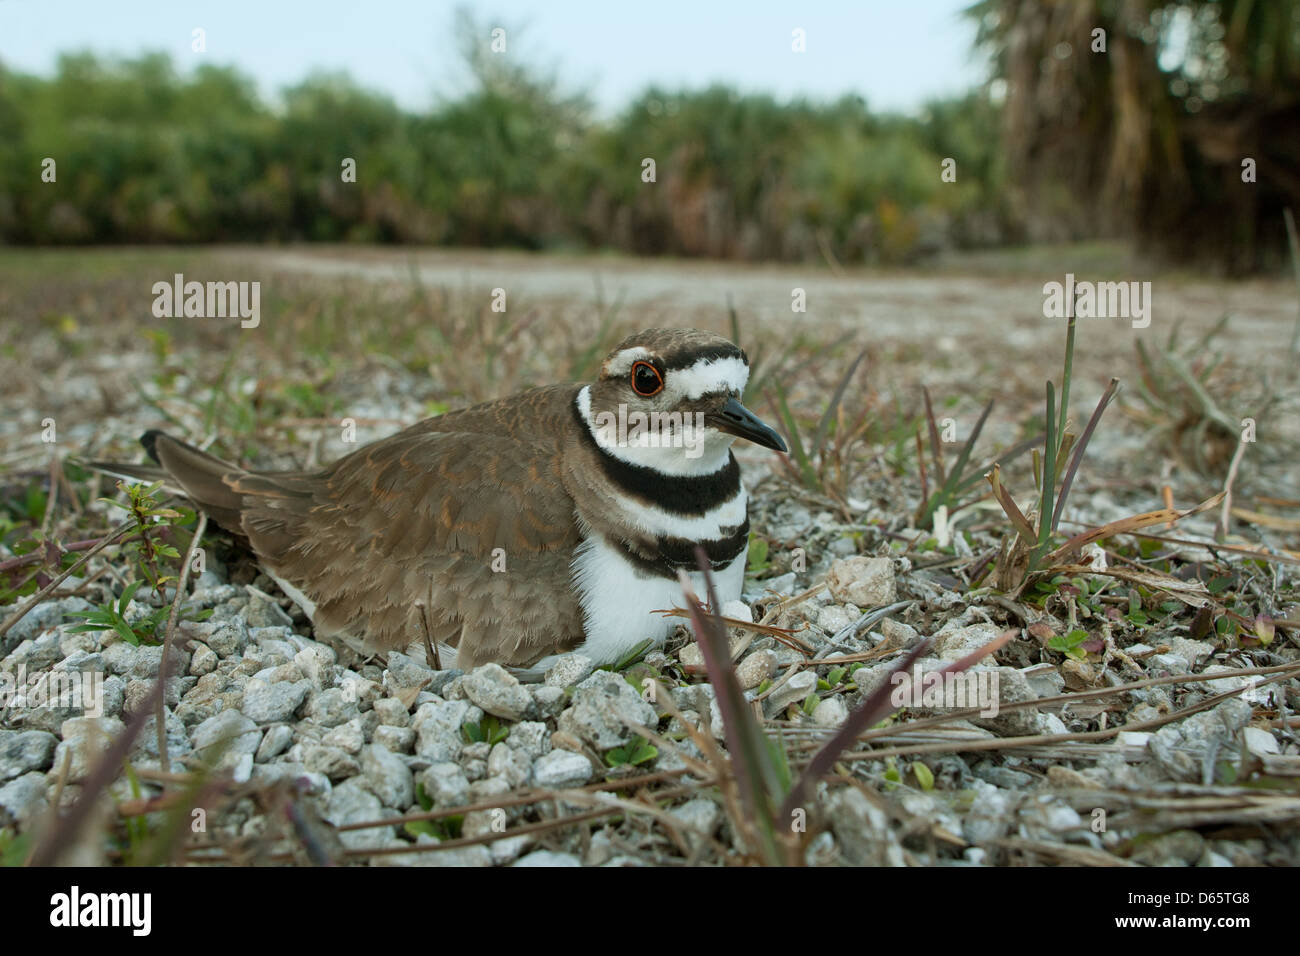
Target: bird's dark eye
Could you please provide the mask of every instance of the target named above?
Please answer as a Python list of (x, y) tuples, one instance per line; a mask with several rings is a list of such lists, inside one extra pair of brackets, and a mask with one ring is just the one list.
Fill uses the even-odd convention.
[(664, 388), (663, 376), (650, 362), (638, 361), (633, 364), (631, 375), (631, 382), (633, 390), (639, 395), (646, 397), (650, 397), (660, 392)]

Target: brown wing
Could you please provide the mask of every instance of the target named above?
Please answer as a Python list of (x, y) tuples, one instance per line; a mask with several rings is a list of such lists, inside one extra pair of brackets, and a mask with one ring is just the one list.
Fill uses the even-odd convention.
[(491, 661), (519, 666), (577, 645), (583, 637), (580, 605), (571, 590), (571, 558), (580, 540), (572, 502), (562, 479), (561, 452), (571, 414), (563, 397), (573, 392), (564, 386), (537, 392), (427, 421), (365, 447), (316, 474), (246, 473), (163, 436), (156, 442), (160, 460), (184, 487), (203, 488), (194, 500), (227, 516), (237, 510), (240, 526), (267, 569), (300, 589), (317, 607), (312, 621), (321, 632), (350, 634), (382, 647), (400, 647), (424, 635), (417, 600), (427, 603), (433, 639), (458, 646), (462, 668)]
[(281, 497), (265, 493), (266, 477), (253, 476), (234, 482), (233, 489), (244, 494), (243, 528), (268, 568), (301, 589), (317, 606), (314, 623), (325, 632), (353, 633), (384, 647), (400, 647), (423, 635), (416, 601), (428, 604), (433, 639), (459, 645), (461, 667), (491, 661), (522, 665), (555, 650), (561, 641), (576, 644), (582, 634), (579, 606), (571, 593), (571, 556), (579, 541), (571, 499), (563, 490), (553, 445), (528, 452), (516, 441), (495, 436), (438, 432), (397, 436), (360, 450), (318, 478), (288, 482)]

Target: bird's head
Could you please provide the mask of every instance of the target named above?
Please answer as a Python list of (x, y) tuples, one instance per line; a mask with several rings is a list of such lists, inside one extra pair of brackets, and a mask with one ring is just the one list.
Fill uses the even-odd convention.
[(627, 462), (671, 474), (697, 474), (715, 471), (726, 463), (728, 450), (737, 437), (783, 452), (787, 449), (780, 435), (740, 403), (750, 373), (746, 352), (726, 339), (708, 332), (678, 329), (652, 329), (633, 334), (619, 343), (604, 361), (598, 380), (580, 391), (577, 405), (593, 436), (605, 451)]

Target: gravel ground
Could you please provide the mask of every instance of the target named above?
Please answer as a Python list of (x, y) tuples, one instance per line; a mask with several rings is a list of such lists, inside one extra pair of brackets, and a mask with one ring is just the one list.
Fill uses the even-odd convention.
[[(455, 836), (488, 836), (549, 816), (533, 807), (491, 807), (492, 802), (526, 790), (577, 791), (571, 809), (599, 807), (601, 794), (589, 788), (610, 774), (608, 754), (637, 740), (634, 727), (675, 729), (665, 711), (645, 701), (634, 685), (647, 673), (665, 679), (682, 718), (721, 735), (722, 722), (710, 684), (692, 682), (702, 669), (698, 648), (683, 635), (623, 674), (597, 669), (579, 654), (563, 658), (540, 683), (522, 684), (496, 664), (467, 672), (430, 670), (418, 652), (363, 662), (346, 649), (315, 641), (297, 609), (254, 585), (231, 585), (218, 567), (199, 578), (189, 604), (215, 612), (207, 621), (182, 624), (177, 677), (168, 688), (165, 728), (171, 767), (204, 764), (258, 790), (285, 783), (319, 819), (337, 827), (468, 805)], [(910, 734), (901, 726), (878, 745), (983, 741), (1093, 729), (1107, 713), (1133, 724), (1161, 718), (1224, 691), (1241, 691), (1210, 708), (1149, 731), (1127, 731), (1100, 743), (924, 755), (930, 773), (885, 773), (881, 762), (857, 763), (863, 781), (879, 786), (877, 801), (850, 787), (827, 788), (822, 797), (829, 829), (806, 850), (809, 863), (978, 865), (1032, 852), (1051, 862), (1092, 863), (1095, 855), (1151, 865), (1294, 865), (1300, 858), (1300, 835), (1292, 832), (1216, 835), (1205, 826), (1263, 813), (1295, 819), (1300, 801), (1294, 794), (1264, 794), (1219, 784), (1215, 768), (1244, 754), (1279, 772), (1295, 772), (1295, 736), (1252, 717), (1257, 706), (1293, 712), (1300, 703), (1300, 682), (1250, 690), (1237, 655), (1219, 653), (1215, 643), (1157, 634), (1075, 667), (1039, 661), (1038, 648), (1017, 641), (1012, 662), (974, 668), (975, 675), (997, 675), (1000, 701), (1031, 706)], [(146, 701), (161, 662), (161, 648), (126, 644), (110, 632), (74, 633), (56, 620), (90, 608), (82, 598), (51, 602), (9, 632), (2, 670), (102, 671), (102, 717), (86, 719), (78, 708), (30, 708), (0, 732), (0, 823), (35, 823), (55, 798), (65, 758), (69, 769), (58, 799), (70, 806), (105, 743)], [(918, 663), (923, 673), (989, 642), (1005, 628), (1005, 610), (970, 603), (904, 558), (835, 557), (826, 572), (833, 585), (780, 615), (823, 658), (905, 649), (930, 633), (935, 653)], [(368, 852), (437, 842), (437, 834), (407, 831), (399, 822), (333, 834), (349, 859), (389, 865), (629, 865), (658, 862), (659, 842), (630, 825), (504, 838), (443, 851), (369, 856)], [(765, 636), (752, 636), (738, 655), (740, 682), (792, 744), (825, 736), (891, 669), (889, 662), (869, 663), (829, 686), (835, 664), (804, 667), (804, 655)], [(221, 845), (245, 862), (281, 849), (281, 827), (257, 798), (228, 800), (199, 845)], [(730, 838), (718, 798), (703, 789), (670, 810), (681, 832), (701, 847)], [(1093, 707), (1033, 704), (1067, 691), (1190, 673), (1224, 675), (1206, 683), (1150, 686)], [(678, 771), (702, 754), (686, 737), (635, 770)], [(129, 760), (137, 774), (160, 769), (156, 727), (151, 716)], [(758, 607), (802, 586), (791, 573), (753, 586), (748, 596)], [(1140, 812), (1162, 802), (1171, 814), (1191, 794), (1201, 799), (1183, 827)], [(944, 706), (909, 708), (914, 719), (941, 713)], [(465, 726), (496, 730), (472, 743)], [(871, 608), (907, 605), (891, 616), (871, 615)], [(119, 800), (133, 795), (125, 779), (113, 787)], [(160, 784), (145, 782), (142, 795), (162, 793)]]
[[(930, 637), (917, 673), (929, 673), (1016, 628), (1017, 639), (973, 669), (1000, 701), (999, 712), (910, 729), (907, 724), (957, 708), (918, 699), (839, 764), (839, 778), (819, 784), (806, 862), (890, 865), (1118, 864), (1223, 866), (1300, 864), (1300, 743), (1296, 736), (1300, 681), (1293, 669), (1277, 682), (1253, 687), (1248, 670), (1300, 661), (1295, 631), (1281, 628), (1270, 643), (1207, 634), (1190, 609), (1095, 615), (1069, 583), (1035, 603), (968, 587), (969, 560), (999, 543), (1005, 523), (994, 509), (971, 509), (949, 542), (910, 525), (920, 495), (911, 469), (867, 468), (836, 497), (805, 490), (766, 456), (746, 450), (741, 459), (753, 497), (753, 525), (770, 550), (744, 595), (754, 617), (782, 631), (732, 629), (739, 681), (796, 763), (885, 680), (903, 652)], [(378, 659), (315, 640), (300, 610), (219, 533), (183, 611), (163, 724), (170, 771), (213, 766), (204, 828), (189, 834), (189, 858), (242, 862), (333, 859), (380, 865), (627, 865), (736, 862), (745, 856), (717, 788), (689, 783), (702, 755), (682, 721), (722, 739), (722, 718), (697, 645), (683, 626), (667, 646), (615, 673), (567, 656), (540, 683), (522, 684), (495, 664), (466, 673), (430, 669), (418, 644)], [(132, 646), (113, 631), (74, 632), (83, 615), (120, 592), (126, 564), (110, 558), (22, 619), (0, 639), (0, 673), (102, 672), (102, 716), (59, 706), (0, 709), (0, 826), (27, 830), (78, 799), (99, 752), (145, 706), (162, 662), (161, 646)], [(13, 298), (1, 301), (39, 330), (21, 356), (11, 346), (4, 359), (15, 388), (0, 410), (0, 449), (13, 487), (49, 459), (30, 437), (41, 414), (57, 416), (67, 454), (129, 454), (131, 437), (166, 410), (202, 434), (197, 393), (224, 358), (181, 340), (167, 357), (166, 397), (153, 395), (156, 354), (146, 338), (57, 330), (61, 310), (90, 327), (89, 279), (45, 311)], [(909, 320), (871, 327), (897, 383), (975, 381), (1001, 348), (1009, 371), (996, 386), (1005, 404), (989, 423), (989, 448), (1009, 443), (1034, 393), (1060, 360), (1018, 366), (1047, 347), (1035, 334), (966, 349), (962, 331)], [(1140, 477), (1129, 473), (1150, 434), (1128, 416), (1120, 426), (1100, 431), (1067, 516), (1084, 526), (1159, 507), (1158, 483), (1171, 477), (1184, 507), (1218, 487), (1153, 457)], [(445, 396), (455, 370), (395, 364), (372, 355), (344, 364), (320, 388), (357, 419), (363, 442), (424, 415)], [(1180, 523), (1180, 544), (1159, 551), (1172, 576), (1235, 573), (1234, 593), (1264, 586), (1273, 617), (1294, 619), (1294, 564), (1267, 565), (1213, 547), (1213, 513)], [(1278, 287), (1186, 285), (1177, 298), (1195, 327), (1230, 300), (1258, 335), (1243, 337), (1238, 367), (1277, 367), (1285, 299)], [(168, 818), (150, 799), (176, 790), (163, 770), (152, 716), (128, 758), (137, 782), (122, 777), (109, 790), (156, 828)], [(1009, 308), (996, 292), (1009, 278), (900, 279), (864, 284), (882, 303), (909, 296), (916, 315), (946, 296)], [(252, 436), (263, 444), (256, 463), (269, 467), (329, 459), (348, 448), (310, 421), (267, 441), (278, 419), (264, 413)], [(685, 313), (727, 288), (762, 297), (786, 286), (785, 274), (748, 285), (686, 267)], [(1243, 494), (1299, 500), (1286, 453), (1243, 476)], [(634, 281), (623, 321), (637, 327), (663, 319), (659, 263)], [(232, 394), (263, 394), (269, 359), (232, 351)], [(1229, 543), (1295, 548), (1295, 533), (1237, 526)], [(566, 265), (537, 296), (545, 324), (551, 293), (582, 300)], [(85, 840), (83, 862), (116, 861), (124, 851), (121, 839)], [(1047, 642), (1082, 625), (1090, 634), (1086, 654), (1065, 655)], [(274, 261), (287, 271), (320, 271), (327, 255), (287, 253)], [(847, 302), (863, 293), (845, 279), (818, 279)], [(134, 623), (155, 609), (141, 590), (124, 615)], [(641, 751), (634, 726), (656, 730), (667, 745)], [(88, 500), (82, 521), (116, 522), (103, 504)], [(645, 679), (658, 679), (672, 703), (644, 699)], [(834, 340), (848, 305), (827, 318), (821, 341)], [(1084, 352), (1081, 368), (1106, 368), (1105, 348)], [(559, 815), (605, 813), (582, 824), (547, 826)], [(1101, 387), (1081, 375), (1080, 403), (1094, 402)], [(929, 368), (916, 343), (929, 340), (943, 357)], [(432, 821), (404, 817), (466, 807)], [(815, 380), (823, 389), (845, 362)], [(65, 351), (66, 337), (92, 347)]]

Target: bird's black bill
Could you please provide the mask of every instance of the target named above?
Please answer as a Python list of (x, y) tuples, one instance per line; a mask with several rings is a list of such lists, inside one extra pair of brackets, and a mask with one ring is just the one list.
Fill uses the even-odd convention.
[(748, 440), (756, 444), (782, 452), (787, 452), (787, 447), (781, 436), (772, 428), (760, 419), (734, 398), (729, 398), (722, 409), (707, 416), (706, 420), (720, 430)]

